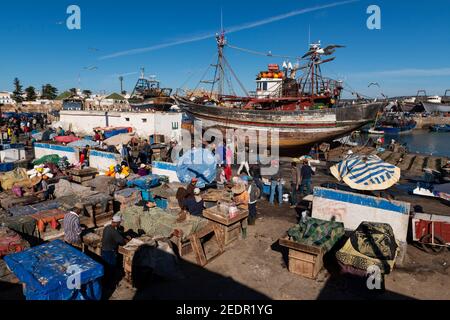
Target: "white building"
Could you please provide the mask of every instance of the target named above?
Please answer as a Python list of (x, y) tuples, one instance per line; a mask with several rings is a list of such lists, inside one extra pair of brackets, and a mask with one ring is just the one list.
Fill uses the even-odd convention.
[(2, 92), (0, 92), (0, 104), (15, 104), (15, 102), (12, 98), (12, 93), (11, 93), (4, 91)]
[(140, 113), (132, 112), (116, 112), (94, 111), (60, 111), (60, 122), (67, 126), (71, 125), (73, 131), (80, 133), (92, 134), (94, 128), (101, 127), (131, 127), (139, 136), (146, 137), (156, 134), (163, 135), (169, 139), (175, 139), (180, 140), (181, 136), (182, 113), (176, 112), (145, 112)]

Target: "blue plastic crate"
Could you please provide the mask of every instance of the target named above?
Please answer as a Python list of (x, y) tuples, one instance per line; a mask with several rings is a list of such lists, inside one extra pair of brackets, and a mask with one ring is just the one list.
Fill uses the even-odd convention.
[(263, 188), (263, 194), (268, 195), (270, 195), (270, 191), (271, 187), (270, 185), (265, 185), (264, 183)]
[(167, 209), (168, 205), (168, 201), (167, 199), (157, 198), (156, 197), (155, 202), (158, 208), (163, 209), (163, 210)]
[[(100, 280), (104, 273), (103, 266), (86, 255), (60, 240), (52, 242), (17, 253), (6, 256), (4, 259), (9, 268), (25, 286), (24, 291), (27, 300), (100, 300), (102, 295), (102, 289)], [(79, 272), (80, 290), (76, 286), (72, 287), (66, 284), (74, 284), (73, 272)], [(72, 265), (73, 270), (69, 269)]]
[(142, 199), (145, 201), (153, 202), (155, 201), (153, 195), (151, 191), (147, 190), (142, 190), (141, 193), (142, 195)]

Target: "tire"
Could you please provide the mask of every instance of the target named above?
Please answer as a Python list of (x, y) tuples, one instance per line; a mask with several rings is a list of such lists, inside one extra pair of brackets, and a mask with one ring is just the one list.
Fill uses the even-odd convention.
[(439, 244), (437, 245), (433, 245), (431, 244), (432, 240), (432, 236), (431, 234), (427, 234), (420, 239), (421, 247), (427, 252), (433, 254), (439, 254), (443, 252), (445, 248), (445, 242), (438, 236), (434, 236), (434, 243)]

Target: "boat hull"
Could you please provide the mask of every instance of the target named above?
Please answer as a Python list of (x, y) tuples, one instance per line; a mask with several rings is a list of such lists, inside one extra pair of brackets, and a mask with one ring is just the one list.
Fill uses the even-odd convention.
[(397, 134), (409, 132), (416, 128), (417, 124), (415, 122), (414, 124), (403, 127), (377, 127), (376, 130), (385, 132), (384, 133), (384, 134), (389, 135), (395, 135)]
[(423, 103), (423, 105), (426, 111), (430, 113), (440, 112), (441, 113), (445, 113), (450, 112), (450, 104), (446, 104), (430, 103)]
[(184, 110), (197, 121), (201, 121), (204, 129), (215, 128), (223, 132), (230, 129), (251, 130), (271, 132), (278, 132), (279, 140), (278, 144), (280, 148), (295, 148), (321, 142), (330, 141), (345, 136), (371, 122), (376, 118), (377, 114), (383, 107), (384, 103), (374, 103), (355, 106), (318, 110), (296, 111), (250, 110), (228, 108), (195, 104), (187, 101), (181, 101), (180, 104)]

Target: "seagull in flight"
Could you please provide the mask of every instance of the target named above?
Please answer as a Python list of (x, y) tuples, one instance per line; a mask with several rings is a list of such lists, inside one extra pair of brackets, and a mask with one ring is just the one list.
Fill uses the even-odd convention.
[(302, 58), (302, 59), (312, 55), (313, 54), (326, 55), (330, 55), (334, 53), (335, 53), (336, 49), (339, 48), (345, 48), (345, 46), (339, 45), (330, 45), (324, 48), (321, 48), (320, 45), (315, 45), (311, 47), (311, 48)]
[(380, 89), (380, 85), (376, 82), (373, 82), (369, 84), (368, 87), (369, 88), (372, 86), (378, 86)]

